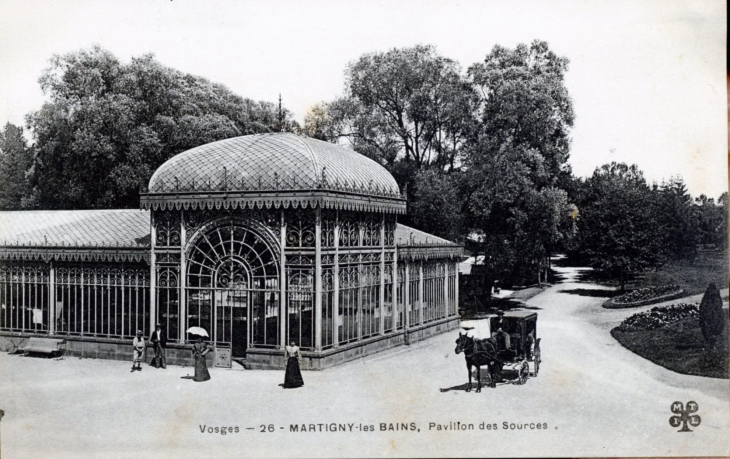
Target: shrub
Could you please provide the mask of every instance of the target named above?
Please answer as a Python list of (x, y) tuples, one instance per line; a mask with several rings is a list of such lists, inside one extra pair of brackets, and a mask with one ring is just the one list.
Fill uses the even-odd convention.
[(625, 331), (653, 330), (681, 320), (688, 317), (697, 316), (700, 310), (696, 304), (681, 303), (676, 305), (670, 306), (655, 307), (648, 311), (634, 314), (626, 319), (619, 325), (618, 330)]
[(673, 294), (682, 290), (678, 285), (664, 285), (662, 286), (654, 286), (637, 289), (623, 295), (614, 298), (614, 303), (621, 304), (628, 304)]
[(603, 307), (611, 309), (629, 308), (642, 306), (678, 298), (684, 295), (684, 291), (679, 285), (671, 284), (669, 285), (653, 286), (637, 289), (622, 295), (610, 299), (603, 304)]
[(715, 348), (718, 340), (723, 337), (723, 333), (725, 328), (725, 318), (723, 314), (722, 303), (722, 299), (719, 291), (714, 283), (710, 283), (701, 301), (699, 309), (700, 325), (703, 337), (707, 348), (711, 349)]

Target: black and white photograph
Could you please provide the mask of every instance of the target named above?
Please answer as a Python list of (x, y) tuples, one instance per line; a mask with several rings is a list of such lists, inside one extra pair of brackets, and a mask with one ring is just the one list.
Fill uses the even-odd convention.
[(0, 459), (46, 458), (667, 457), (730, 456), (730, 385), (728, 377), (728, 137), (727, 4), (721, 0), (400, 0), (394, 1), (0, 0)]

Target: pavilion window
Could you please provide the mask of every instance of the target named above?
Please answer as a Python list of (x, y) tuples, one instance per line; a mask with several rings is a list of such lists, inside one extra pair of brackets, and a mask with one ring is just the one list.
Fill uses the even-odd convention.
[(56, 269), (56, 334), (77, 334), (116, 338), (129, 338), (135, 335), (136, 330), (145, 330), (149, 320), (149, 272), (142, 267), (118, 265), (114, 267), (102, 266), (80, 266), (69, 267), (63, 266)]
[(397, 298), (395, 315), (396, 321), (396, 326), (398, 330), (402, 329), (404, 325), (404, 315), (406, 310), (405, 301), (406, 286), (405, 283), (405, 264), (397, 264), (397, 291), (396, 289)]
[(156, 291), (157, 305), (158, 315), (157, 320), (166, 332), (169, 341), (178, 341), (179, 333), (179, 312), (180, 314), (178, 272), (177, 268), (171, 267), (164, 267), (159, 270)]
[(445, 264), (441, 261), (437, 266), (437, 270), (436, 287), (434, 293), (436, 301), (436, 318), (438, 319), (445, 318), (447, 314), (447, 309), (445, 293)]
[(457, 271), (455, 263), (449, 263), (448, 266), (448, 277), (447, 275), (448, 283), (447, 295), (448, 299), (448, 310), (447, 312), (448, 316), (454, 316), (457, 314), (458, 298), (456, 298), (456, 293)]
[(66, 267), (57, 268), (56, 283), (56, 306), (57, 324), (56, 329), (58, 334), (81, 334), (82, 330), (82, 310), (81, 300), (82, 298), (81, 269), (77, 267), (68, 268)]
[(200, 327), (212, 334), (213, 326), (212, 301), (213, 293), (211, 289), (188, 288), (186, 291), (187, 301), (187, 323), (186, 327)]
[(393, 267), (392, 263), (386, 263), (384, 269), (384, 304), (382, 308), (382, 312), (384, 315), (384, 332), (392, 331), (395, 329), (394, 316), (397, 320), (397, 312), (394, 307), (395, 305), (393, 299)]
[(273, 347), (278, 345), (279, 333), (279, 302), (278, 279), (261, 279), (258, 284), (263, 283), (263, 288), (259, 288), (251, 293), (252, 321), (252, 343), (260, 347)]
[(6, 265), (0, 268), (0, 329), (38, 333), (48, 333), (49, 317), (49, 270), (46, 266), (31, 264), (21, 264)]
[(409, 306), (410, 315), (409, 326), (412, 326), (420, 324), (422, 320), (421, 315), (420, 300), (421, 302), (419, 285), (420, 283), (420, 265), (415, 263), (408, 264), (409, 274)]
[(208, 261), (209, 255), (195, 246), (192, 256), (188, 261), (189, 265), (188, 285), (186, 291), (187, 318), (185, 327), (200, 327), (212, 333), (213, 327), (212, 301), (213, 295), (212, 287), (214, 271), (211, 267), (215, 264)]
[(334, 343), (334, 336), (336, 324), (336, 315), (334, 309), (334, 301), (336, 293), (334, 289), (334, 269), (324, 269), (322, 276), (322, 328), (322, 345), (323, 349), (331, 347)]
[(287, 343), (295, 341), (302, 350), (312, 350), (314, 346), (314, 292), (313, 275), (311, 269), (291, 269), (287, 268), (288, 274), (287, 305), (288, 313), (287, 322), (288, 338)]
[(435, 279), (434, 270), (434, 263), (428, 263), (423, 265), (423, 296), (424, 294), (422, 313), (423, 313), (422, 322), (425, 323), (432, 321), (434, 318), (434, 289), (435, 285), (434, 284)]
[(423, 323), (430, 322), (445, 316), (444, 281), (444, 272), (442, 263), (429, 263), (424, 265), (424, 311)]
[(362, 232), (362, 246), (373, 247), (381, 246), (381, 222), (375, 220), (373, 215), (369, 215), (361, 222)]
[(362, 265), (361, 290), (362, 305), (361, 308), (361, 339), (367, 338), (379, 333), (380, 317), (381, 308), (379, 304), (381, 283), (380, 280), (380, 265), (372, 265)]
[(180, 323), (185, 329), (196, 326), (206, 329), (217, 346), (236, 348), (234, 352), (241, 352), (250, 345), (264, 347), (276, 347), (279, 343), (279, 305), (280, 297), (279, 270), (277, 260), (279, 255), (272, 250), (273, 244), (261, 233), (252, 229), (246, 222), (232, 219), (211, 223), (197, 238), (186, 252), (185, 318)]
[(338, 337), (338, 343), (344, 344), (357, 341), (358, 337), (358, 322), (359, 296), (360, 292), (359, 285), (359, 270), (357, 265), (343, 266), (339, 266), (339, 289), (338, 314), (339, 318)]
[(359, 230), (357, 224), (351, 216), (344, 216), (339, 219), (339, 224), (340, 228), (339, 233), (339, 248), (350, 247), (356, 247), (360, 245)]

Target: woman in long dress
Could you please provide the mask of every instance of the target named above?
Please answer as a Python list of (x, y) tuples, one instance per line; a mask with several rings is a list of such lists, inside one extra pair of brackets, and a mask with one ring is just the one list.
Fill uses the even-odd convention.
[(286, 346), (286, 356), (287, 362), (285, 375), (284, 388), (296, 388), (304, 385), (300, 369), (301, 354), (299, 348), (294, 341), (291, 341), (290, 346)]
[(195, 374), (192, 381), (201, 382), (206, 381), (211, 379), (206, 362), (206, 354), (210, 351), (205, 343), (203, 342), (202, 337), (198, 337), (198, 341), (193, 344), (192, 352), (193, 352), (195, 364)]

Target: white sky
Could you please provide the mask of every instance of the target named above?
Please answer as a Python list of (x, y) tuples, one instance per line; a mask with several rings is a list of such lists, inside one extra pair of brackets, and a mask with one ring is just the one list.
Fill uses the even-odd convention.
[(589, 176), (596, 167), (612, 160), (638, 164), (651, 182), (681, 174), (693, 195), (703, 193), (716, 197), (727, 188), (727, 116), (725, 56), (726, 10), (725, 1), (483, 1), (234, 1), (150, 0), (136, 1), (0, 0), (0, 121), (22, 125), (25, 114), (40, 107), (44, 99), (37, 80), (52, 54), (70, 52), (98, 43), (124, 61), (150, 51), (165, 65), (225, 84), (237, 94), (259, 100), (275, 101), (281, 91), (285, 104), (301, 120), (311, 104), (338, 96), (342, 92), (344, 66), (364, 53), (417, 44), (434, 44), (440, 53), (461, 63), (464, 69), (483, 58), (496, 43), (510, 47), (537, 39), (547, 40), (552, 50), (571, 60), (566, 82), (577, 114), (570, 161), (576, 174)]

